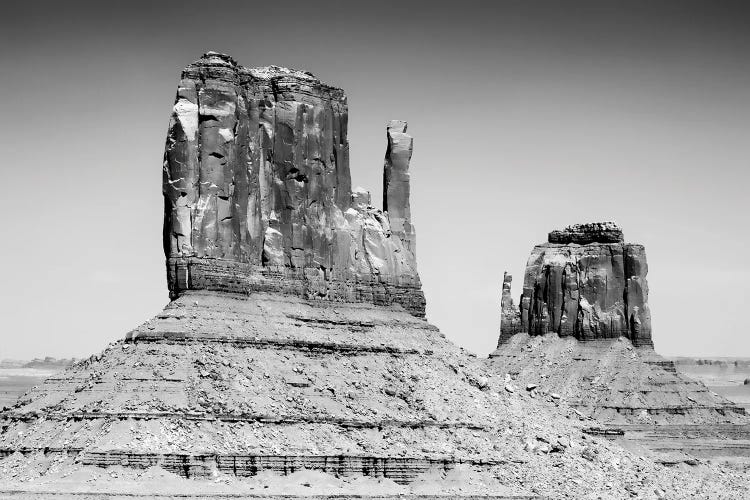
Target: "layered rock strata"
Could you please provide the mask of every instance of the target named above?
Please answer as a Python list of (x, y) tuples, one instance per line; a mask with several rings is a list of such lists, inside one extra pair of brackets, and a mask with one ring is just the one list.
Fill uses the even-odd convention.
[[(448, 342), (438, 330), (421, 318), (414, 257), (405, 166), (411, 142), (402, 126), (390, 126), (384, 192), (397, 229), (389, 230), (389, 216), (370, 207), (369, 193), (350, 189), (343, 136), (317, 146), (343, 110), (339, 94), (305, 73), (279, 68), (242, 70), (229, 57), (211, 53), (186, 69), (171, 126), (165, 165), (165, 237), (172, 301), (159, 315), (127, 334), (126, 338), (39, 385), (0, 413), (0, 494), (34, 498), (132, 498), (167, 497), (358, 498), (449, 497), (482, 498), (594, 497), (606, 488), (647, 498), (656, 486), (678, 489), (683, 497), (745, 490), (747, 485), (721, 470), (701, 469), (710, 479), (692, 473), (665, 471), (660, 464), (631, 454), (608, 441), (583, 435), (581, 427), (548, 401), (507, 390), (504, 377), (491, 374), (486, 364)], [(254, 104), (275, 116), (256, 123), (237, 110)], [(258, 150), (258, 163), (237, 161), (254, 150), (243, 141), (252, 136), (271, 149)], [(401, 286), (403, 298), (381, 285)]]
[[(583, 426), (545, 397), (530, 398), (522, 388), (509, 393), (504, 375), (492, 374), (483, 360), (470, 357), (445, 339), (436, 328), (396, 306), (378, 306), (366, 303), (334, 303), (278, 294), (255, 292), (245, 295), (200, 290), (185, 292), (157, 316), (129, 333), (126, 339), (52, 377), (0, 413), (0, 461), (0, 470), (9, 472), (0, 478), (0, 491), (26, 492), (31, 485), (43, 484), (42, 499), (67, 488), (76, 495), (121, 498), (123, 484), (137, 484), (139, 494), (157, 491), (168, 494), (175, 492), (140, 478), (165, 470), (169, 486), (184, 488), (186, 498), (209, 496), (191, 494), (208, 484), (218, 487), (231, 480), (233, 491), (245, 491), (245, 481), (277, 477), (285, 485), (245, 492), (247, 497), (288, 498), (288, 488), (303, 472), (305, 496), (326, 491), (332, 481), (344, 480), (365, 498), (384, 487), (421, 499), (426, 488), (452, 498), (550, 498), (564, 492), (570, 499), (593, 496), (608, 484), (647, 497), (656, 486), (684, 488), (688, 496), (719, 488), (735, 492), (741, 485), (725, 485), (726, 475), (693, 482), (696, 471), (666, 470), (655, 461), (627, 453), (614, 443), (582, 434)], [(12, 477), (34, 473), (32, 480), (14, 483)], [(612, 471), (609, 463), (638, 463)], [(366, 492), (355, 485), (371, 479)], [(69, 477), (87, 479), (66, 486)], [(193, 480), (178, 483), (177, 476)], [(113, 477), (121, 483), (112, 488)]]
[[(22, 456), (30, 463), (66, 462), (70, 467), (148, 469), (156, 466), (185, 477), (288, 475), (303, 468), (338, 477), (375, 477), (406, 486), (423, 473), (443, 474), (458, 467), (489, 475), (518, 450), (520, 430), (512, 434), (502, 431), (529, 411), (492, 387), (484, 365), (447, 341), (423, 316), (424, 302), (416, 269), (409, 201), (409, 162), (413, 143), (402, 121), (388, 126), (384, 179), (385, 213), (372, 207), (369, 192), (350, 188), (345, 94), (306, 73), (276, 67), (244, 69), (227, 56), (210, 53), (184, 70), (169, 130), (164, 163), (164, 242), (172, 301), (161, 314), (126, 335), (126, 339), (41, 384), (0, 415), (0, 457)], [(542, 435), (550, 416), (528, 424)], [(577, 436), (580, 431), (561, 422), (561, 428)]]
[(412, 141), (403, 122), (391, 122), (388, 128), (384, 191), (387, 214), (361, 201), (361, 193), (352, 193), (347, 132), (348, 109), (345, 92), (322, 82), (309, 73), (277, 67), (245, 68), (224, 54), (209, 53), (183, 70), (171, 119), (164, 159), (163, 189), (165, 201), (164, 240), (169, 288), (174, 299), (187, 290), (212, 290), (244, 293), (264, 291), (337, 301), (399, 304), (416, 316), (424, 316), (425, 303), (415, 261), (415, 237), (409, 214), (409, 165)]
[(672, 363), (650, 349), (637, 348), (626, 338), (598, 340), (581, 342), (572, 337), (560, 338), (555, 332), (542, 336), (520, 333), (512, 337), (491, 354), (487, 363), (491, 371), (499, 375), (505, 374), (518, 387), (532, 388), (531, 394), (552, 394), (558, 403), (572, 408), (580, 419), (593, 428), (655, 451), (664, 463), (690, 462), (696, 459), (750, 460), (750, 420), (744, 408), (711, 391), (703, 384), (677, 372)]
[[(48, 380), (0, 416), (4, 431), (0, 437), (0, 454), (21, 450), (30, 455), (43, 449), (73, 455), (79, 463), (97, 466), (123, 465), (141, 469), (156, 465), (186, 477), (209, 477), (213, 472), (248, 477), (264, 470), (285, 474), (305, 467), (333, 474), (385, 477), (404, 484), (431, 468), (450, 469), (461, 463), (490, 465), (502, 459), (493, 449), (495, 438), (491, 401), (480, 388), (481, 366), (475, 374), (471, 362), (441, 336), (436, 328), (396, 307), (346, 303), (334, 304), (275, 294), (255, 292), (247, 296), (208, 291), (186, 291), (158, 316), (129, 333), (124, 341)], [(447, 405), (445, 401), (455, 395), (465, 402)]]
[(594, 419), (602, 433), (616, 435), (659, 452), (666, 464), (701, 458), (750, 457), (750, 420), (743, 408), (710, 391), (702, 384), (676, 372), (674, 364), (654, 352), (651, 335), (645, 249), (640, 245), (624, 243), (621, 229), (612, 223), (573, 225), (562, 231), (550, 232), (548, 243), (535, 246), (526, 266), (520, 309), (514, 304), (510, 292), (512, 277), (505, 273), (501, 303), (501, 332), (496, 351), (491, 354), (488, 363), (494, 373), (506, 375), (514, 384), (529, 388), (532, 395), (538, 392), (553, 394), (558, 402), (572, 407), (581, 419)]
[[(539, 336), (553, 331), (561, 336), (573, 336), (580, 340), (608, 339), (626, 337), (636, 346), (652, 346), (650, 312), (648, 304), (648, 289), (646, 277), (648, 270), (644, 246), (624, 242), (621, 229), (612, 223), (595, 223), (570, 226), (562, 231), (550, 232), (547, 243), (535, 246), (527, 262), (519, 309), (512, 305), (504, 284), (502, 315), (499, 346), (519, 331)], [(511, 277), (506, 276), (508, 289)]]
[(743, 423), (747, 421), (743, 408), (712, 392), (703, 384), (677, 372), (672, 363), (650, 349), (635, 348), (629, 340), (623, 338), (613, 341), (609, 339), (581, 342), (572, 337), (562, 338), (553, 333), (543, 336), (533, 336), (523, 333), (513, 337), (490, 355), (490, 364), (523, 384), (536, 384), (556, 393), (568, 403), (586, 415), (611, 424), (658, 424)]
[(608, 222), (576, 224), (567, 227), (563, 230), (553, 230), (548, 235), (548, 242), (558, 244), (574, 244), (583, 245), (593, 243), (624, 243), (624, 236), (620, 227), (612, 221)]

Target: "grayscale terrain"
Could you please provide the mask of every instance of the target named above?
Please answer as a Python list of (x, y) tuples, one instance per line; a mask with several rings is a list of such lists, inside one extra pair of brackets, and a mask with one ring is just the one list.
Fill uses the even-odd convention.
[(309, 72), (274, 66), (246, 68), (224, 53), (208, 52), (184, 69), (178, 82), (161, 167), (164, 204), (162, 236), (170, 301), (163, 310), (100, 351), (76, 362), (8, 364), (6, 400), (0, 413), (0, 496), (15, 498), (423, 498), (747, 498), (750, 451), (750, 424), (746, 409), (676, 370), (691, 365), (662, 358), (653, 348), (645, 246), (625, 242), (622, 228), (611, 222), (577, 224), (548, 234), (548, 241), (532, 248), (518, 304), (513, 299), (509, 274), (503, 284), (498, 349), (483, 359), (456, 345), (425, 319), (426, 301), (417, 267), (417, 232), (412, 222), (410, 163), (414, 144), (405, 121), (393, 120), (384, 125), (383, 203), (375, 203), (367, 190), (352, 187), (349, 161), (348, 102), (343, 90), (323, 82)]

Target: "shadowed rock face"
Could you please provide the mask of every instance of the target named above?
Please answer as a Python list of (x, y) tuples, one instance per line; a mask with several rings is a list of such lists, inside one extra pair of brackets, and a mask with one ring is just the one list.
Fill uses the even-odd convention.
[(390, 215), (372, 207), (361, 189), (352, 193), (347, 133), (347, 101), (343, 91), (323, 83), (309, 73), (277, 67), (243, 68), (227, 55), (210, 52), (183, 70), (170, 123), (165, 152), (163, 187), (165, 202), (164, 239), (170, 294), (174, 299), (186, 290), (203, 289), (236, 292), (265, 291), (338, 301), (400, 304), (416, 316), (424, 316), (424, 298), (416, 268), (414, 233), (409, 214), (409, 163), (412, 139), (406, 133), (406, 122), (393, 122), (389, 125), (384, 192)]
[(519, 331), (539, 336), (553, 331), (561, 336), (573, 336), (581, 340), (589, 340), (626, 337), (637, 346), (652, 346), (650, 312), (648, 305), (647, 266), (644, 246), (636, 244), (624, 243), (621, 229), (613, 223), (596, 223), (571, 226), (565, 230), (550, 232), (548, 243), (535, 246), (527, 263), (519, 311), (510, 300), (510, 276), (504, 284), (500, 344)]
[(503, 340), (521, 332), (521, 318), (519, 309), (513, 301), (511, 291), (512, 275), (505, 272), (503, 281), (501, 303), (501, 329), (502, 335), (498, 344), (498, 348)]

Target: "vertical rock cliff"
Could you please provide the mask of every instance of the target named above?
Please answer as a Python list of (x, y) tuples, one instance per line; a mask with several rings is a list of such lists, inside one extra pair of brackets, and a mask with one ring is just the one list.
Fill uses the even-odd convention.
[(186, 290), (202, 289), (234, 292), (271, 291), (311, 298), (381, 304), (399, 304), (416, 316), (424, 316), (424, 300), (415, 261), (415, 239), (409, 211), (409, 164), (413, 141), (406, 133), (406, 122), (394, 121), (389, 124), (384, 180), (385, 213), (361, 201), (361, 192), (352, 193), (347, 132), (348, 107), (344, 91), (321, 82), (311, 74), (279, 67), (243, 68), (227, 55), (209, 52), (183, 71), (170, 123), (164, 159), (163, 189), (165, 201), (164, 240), (170, 292), (174, 299)]
[(510, 301), (510, 277), (506, 276), (503, 291), (503, 297), (500, 344), (519, 331), (535, 335), (542, 335), (551, 332), (586, 340), (626, 337), (637, 346), (652, 346), (646, 275), (648, 270), (644, 246), (624, 242), (621, 229), (612, 222), (603, 223), (579, 224), (549, 234), (547, 243), (535, 246), (527, 262), (519, 310)]
[(406, 133), (407, 123), (403, 121), (395, 120), (389, 123), (387, 130), (388, 143), (385, 161), (384, 172), (383, 206), (389, 217), (393, 233), (398, 236), (413, 254), (416, 250), (416, 244), (414, 227), (411, 223), (411, 213), (409, 200), (410, 196), (410, 184), (409, 163), (412, 155), (413, 141), (412, 137)]
[(535, 246), (527, 263), (519, 308), (514, 304), (510, 293), (511, 277), (506, 273), (502, 290), (501, 331), (497, 348), (488, 358), (489, 369), (517, 387), (525, 387), (530, 397), (549, 397), (574, 409), (577, 419), (596, 419), (595, 433), (617, 435), (634, 445), (648, 448), (660, 455), (665, 463), (694, 462), (688, 453), (703, 458), (747, 455), (750, 450), (748, 435), (748, 416), (743, 408), (714, 393), (702, 384), (677, 372), (672, 362), (658, 355), (653, 348), (648, 300), (647, 265), (644, 246), (625, 243), (621, 229), (612, 223), (576, 224), (549, 234), (547, 243)]
[(522, 332), (521, 323), (521, 317), (520, 310), (513, 301), (511, 292), (512, 276), (505, 271), (502, 288), (501, 305), (501, 334), (498, 341), (498, 347), (515, 334)]

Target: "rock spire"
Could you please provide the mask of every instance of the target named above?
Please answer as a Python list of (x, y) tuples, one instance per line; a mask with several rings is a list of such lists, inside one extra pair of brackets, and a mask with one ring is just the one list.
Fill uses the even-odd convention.
[(505, 271), (503, 279), (501, 302), (501, 333), (502, 331), (501, 341), (498, 345), (502, 344), (502, 339), (507, 338), (517, 333), (521, 332), (521, 328), (520, 313), (519, 309), (513, 301), (511, 292), (512, 276)]
[(392, 120), (387, 127), (387, 149), (384, 168), (383, 203), (384, 209), (388, 214), (393, 233), (399, 237), (413, 254), (416, 249), (415, 231), (411, 221), (411, 213), (409, 200), (410, 196), (410, 184), (409, 163), (412, 155), (413, 141), (412, 137), (406, 133), (408, 123), (398, 120)]

